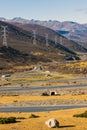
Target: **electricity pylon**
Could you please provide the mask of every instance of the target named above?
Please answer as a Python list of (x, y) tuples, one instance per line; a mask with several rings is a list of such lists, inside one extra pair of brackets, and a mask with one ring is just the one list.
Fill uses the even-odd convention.
[(57, 45), (57, 36), (55, 36), (55, 45)]
[(60, 39), (60, 44), (63, 44), (63, 40), (61, 36)]
[(33, 30), (33, 45), (36, 45), (36, 30)]
[(45, 34), (46, 44), (46, 46), (49, 46), (48, 41), (48, 34)]
[(3, 46), (8, 47), (7, 40), (7, 35), (8, 31), (7, 30), (7, 26), (1, 26), (2, 30), (3, 43)]

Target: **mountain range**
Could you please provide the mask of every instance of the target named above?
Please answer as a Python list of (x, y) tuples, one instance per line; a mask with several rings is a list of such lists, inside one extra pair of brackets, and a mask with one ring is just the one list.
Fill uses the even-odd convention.
[(62, 22), (54, 20), (44, 21), (37, 20), (31, 19), (33, 20), (24, 19), (20, 17), (16, 17), (12, 19), (10, 19), (0, 18), (1, 21), (6, 21), (12, 23), (28, 24), (36, 24), (47, 27), (53, 30), (54, 30), (64, 36), (74, 41), (87, 48), (87, 24), (85, 23), (86, 24), (81, 24), (76, 22), (70, 21), (66, 21)]

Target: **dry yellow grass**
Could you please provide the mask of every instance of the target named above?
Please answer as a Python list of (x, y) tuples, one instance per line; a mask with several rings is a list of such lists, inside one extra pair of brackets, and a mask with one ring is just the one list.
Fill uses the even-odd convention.
[(34, 52), (33, 55), (38, 56), (40, 56), (44, 54), (40, 52), (39, 52)]
[(79, 61), (81, 62), (69, 63), (65, 65), (68, 67), (73, 68), (77, 68), (83, 70), (81, 69), (87, 68), (87, 61), (82, 62), (84, 61)]
[(55, 99), (58, 100), (56, 99), (61, 100), (86, 100), (87, 98), (87, 94), (83, 95), (74, 95), (74, 96), (69, 94), (68, 95), (54, 96), (0, 96), (0, 104), (13, 103), (15, 101), (20, 102), (21, 101), (25, 102), (26, 101), (33, 101), (36, 100), (34, 101), (38, 100), (36, 101), (47, 100), (53, 100)]
[[(63, 79), (68, 80), (66, 79), (70, 80), (68, 79), (78, 78), (78, 75), (74, 75), (70, 74), (69, 75), (65, 74), (62, 74), (57, 72), (53, 72), (49, 73), (52, 75), (50, 76), (46, 76), (46, 73), (43, 71), (35, 72), (31, 72), (27, 71), (25, 72), (14, 73), (11, 77), (7, 78), (6, 79), (6, 80), (1, 78), (0, 83), (1, 86), (5, 85), (4, 86), (10, 85), (8, 86), (10, 86), (18, 84), (28, 84), (26, 83), (30, 84), (28, 83), (33, 83), (33, 87), (34, 86), (37, 84), (34, 85), (34, 82), (39, 82), (40, 81), (47, 82), (44, 84), (47, 86), (49, 86), (49, 84), (45, 84), (48, 82), (52, 83), (51, 84), (51, 86), (53, 81), (55, 83), (55, 80), (65, 80)], [(57, 83), (56, 81), (56, 84), (53, 84), (54, 85), (62, 84), (64, 81), (62, 83), (60, 82)], [(19, 66), (19, 70), (24, 68), (20, 67)], [(27, 66), (26, 67), (27, 69)]]
[(22, 73), (21, 75), (12, 77), (11, 81), (26, 81), (24, 82), (31, 81), (43, 81), (47, 80), (45, 81), (49, 80), (53, 80), (58, 79), (56, 80), (63, 79), (71, 79), (79, 77), (76, 75), (68, 74), (70, 75), (64, 74), (53, 72), (50, 73), (50, 76), (46, 76), (46, 73), (42, 71), (38, 71), (40, 72), (35, 72), (31, 74), (30, 73), (28, 74), (27, 75)]
[(8, 117), (12, 116), (19, 117), (23, 117), (27, 118), (25, 120), (21, 120), (21, 121), (14, 124), (7, 124), (3, 125), (3, 124), (1, 125), (0, 123), (0, 130), (50, 130), (50, 128), (49, 128), (45, 125), (45, 121), (49, 119), (50, 118), (56, 118), (60, 123), (60, 128), (53, 128), (53, 130), (58, 130), (56, 129), (63, 130), (87, 130), (87, 119), (85, 118), (77, 118), (73, 117), (73, 115), (78, 113), (78, 114), (83, 112), (87, 110), (87, 108), (81, 109), (82, 108), (78, 109), (64, 110), (62, 110), (51, 112), (40, 112), (32, 113), (41, 117), (37, 118), (30, 118), (28, 117), (32, 114), (30, 113), (0, 113), (0, 117)]

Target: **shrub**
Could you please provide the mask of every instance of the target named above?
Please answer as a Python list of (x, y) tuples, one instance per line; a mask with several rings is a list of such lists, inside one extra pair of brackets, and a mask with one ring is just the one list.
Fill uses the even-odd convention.
[(31, 114), (29, 118), (38, 118), (40, 116), (33, 114)]
[(82, 117), (87, 118), (87, 111), (83, 112), (85, 113), (77, 114), (73, 115), (73, 117)]
[(41, 96), (49, 96), (47, 92), (43, 92)]
[(24, 117), (19, 117), (16, 119), (27, 119)]
[(16, 118), (14, 117), (10, 117), (6, 118), (0, 118), (0, 124), (4, 124), (15, 123), (16, 122)]
[(15, 103), (19, 101), (17, 100), (12, 101)]

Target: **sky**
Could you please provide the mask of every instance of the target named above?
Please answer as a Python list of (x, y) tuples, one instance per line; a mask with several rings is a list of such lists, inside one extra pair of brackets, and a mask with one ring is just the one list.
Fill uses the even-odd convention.
[(56, 20), (61, 22), (64, 21), (72, 21), (82, 23), (87, 23), (87, 0), (0, 0), (0, 17), (5, 17), (3, 18), (11, 19), (15, 17), (20, 17), (25, 18), (31, 20), (29, 19), (42, 20)]

